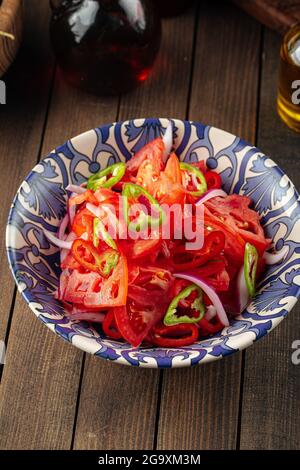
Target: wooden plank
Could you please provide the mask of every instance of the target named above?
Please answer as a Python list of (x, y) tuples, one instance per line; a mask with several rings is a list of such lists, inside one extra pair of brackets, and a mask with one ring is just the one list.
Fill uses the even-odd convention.
[[(6, 361), (0, 391), (0, 447), (4, 449), (69, 449), (71, 445), (83, 356), (82, 352), (61, 340), (42, 325), (29, 310), (18, 294), (14, 311), (8, 345)], [(53, 147), (64, 142), (67, 138), (103, 123), (115, 121), (117, 113), (118, 98), (100, 99), (72, 89), (65, 85), (58, 73), (56, 80), (41, 154), (46, 155)]]
[[(253, 20), (232, 6), (224, 3), (218, 5), (218, 16), (215, 15), (215, 6), (210, 2), (202, 2), (198, 27), (193, 83), (189, 118), (211, 124), (229, 131), (253, 142), (255, 138), (257, 85), (259, 72), (260, 26)], [(233, 449), (236, 445), (238, 418), (241, 365), (241, 353), (216, 363), (204, 365), (188, 370), (168, 371), (164, 377), (157, 445), (158, 449)]]
[[(267, 337), (257, 343), (247, 351), (245, 366), (245, 375), (242, 412), (240, 445), (242, 449), (299, 449), (300, 443), (300, 366), (293, 365), (291, 359), (292, 350), (291, 345), (294, 340), (299, 340), (300, 322), (300, 307), (299, 302), (286, 319)], [(299, 189), (300, 186), (299, 136), (287, 128), (280, 120), (276, 112), (276, 101), (280, 37), (274, 33), (266, 30), (264, 45), (264, 58), (262, 76), (261, 98), (259, 118), (258, 146), (284, 169)]]
[[(2, 79), (5, 81), (7, 93), (7, 104), (0, 106), (0, 167), (2, 195), (1, 199), (0, 226), (4, 235), (9, 209), (14, 195), (25, 174), (29, 172), (37, 161), (46, 111), (53, 66), (53, 62), (51, 58), (47, 32), (43, 26), (48, 20), (48, 7), (37, 0), (29, 0), (29, 7), (26, 11), (26, 25), (24, 33), (24, 41), (16, 62)], [(1, 300), (0, 315), (0, 341), (5, 339), (11, 304), (14, 293), (14, 283), (8, 269), (4, 243), (0, 244), (0, 296)], [(40, 16), (40, 21), (36, 23), (36, 15)], [(38, 82), (35, 77), (42, 72)]]
[[(119, 367), (113, 364), (105, 364), (96, 358), (88, 357), (85, 368), (75, 438), (75, 449), (151, 449), (153, 445), (158, 393), (159, 371)], [(162, 44), (159, 56), (151, 77), (146, 83), (134, 92), (123, 97), (121, 102), (119, 119), (126, 119), (134, 117), (158, 116), (185, 117), (191, 61), (194, 20), (194, 11), (192, 10), (185, 15), (164, 23)]]

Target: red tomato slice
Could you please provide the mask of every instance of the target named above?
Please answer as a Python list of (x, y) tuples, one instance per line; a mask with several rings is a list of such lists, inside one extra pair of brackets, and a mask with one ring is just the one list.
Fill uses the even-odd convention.
[(128, 272), (126, 258), (121, 255), (119, 261), (109, 278), (103, 278), (98, 272), (92, 272), (82, 273), (76, 270), (73, 271), (65, 281), (64, 286), (64, 291), (62, 297), (64, 301), (78, 304), (82, 304), (86, 307), (96, 309), (94, 308), (104, 309), (115, 306), (125, 305), (127, 296), (128, 284)]
[(248, 242), (254, 245), (261, 256), (270, 244), (270, 240), (266, 239), (264, 233), (263, 229), (260, 224), (260, 218), (257, 212), (249, 208), (251, 201), (249, 197), (233, 194), (223, 198), (214, 198), (206, 202), (206, 206), (213, 215), (220, 220), (227, 229), (229, 228), (244, 240), (244, 242)]
[(103, 308), (121, 306), (126, 304), (128, 288), (128, 270), (126, 257), (121, 255), (118, 263), (108, 278), (101, 278), (101, 282), (95, 283), (92, 289), (86, 293), (83, 304), (87, 307), (96, 307)]
[(244, 259), (245, 241), (230, 225), (226, 224), (217, 217), (210, 213), (210, 211), (205, 207), (205, 224), (209, 227), (215, 230), (222, 231), (225, 236), (225, 254), (231, 261), (235, 263), (242, 264)]
[[(136, 259), (145, 258), (156, 252), (156, 251), (161, 243), (161, 239), (150, 239), (148, 240), (137, 240), (132, 243), (129, 248), (129, 252), (127, 252), (127, 256), (131, 259), (135, 260)], [(127, 247), (128, 249), (128, 245), (127, 243)]]
[(93, 204), (97, 204), (98, 202), (93, 191), (88, 189), (82, 194), (76, 195), (69, 199), (69, 204), (70, 206), (75, 205), (79, 205), (85, 202), (88, 202)]
[(165, 168), (164, 173), (174, 185), (175, 183), (181, 184), (182, 182), (182, 178), (180, 166), (178, 156), (174, 153), (172, 153), (168, 159)]
[(157, 138), (144, 146), (141, 150), (136, 153), (127, 163), (127, 168), (130, 173), (136, 175), (138, 171), (142, 168), (140, 175), (141, 176), (144, 171), (147, 164), (151, 164), (153, 170), (158, 172), (162, 169), (163, 165), (162, 157), (164, 150), (164, 144), (161, 138)]
[(138, 276), (135, 279), (135, 284), (128, 285), (128, 297), (126, 307), (115, 308), (114, 312), (117, 326), (123, 337), (127, 341), (134, 347), (137, 347), (144, 339), (153, 326), (157, 324), (163, 316), (172, 298), (172, 288), (173, 280), (171, 275), (168, 271), (155, 268), (144, 268), (140, 267)]

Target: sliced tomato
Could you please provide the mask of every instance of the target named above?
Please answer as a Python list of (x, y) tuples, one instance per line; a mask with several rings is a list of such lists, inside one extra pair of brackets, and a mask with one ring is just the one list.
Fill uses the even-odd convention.
[(78, 304), (82, 304), (86, 307), (96, 309), (107, 309), (108, 307), (124, 305), (126, 304), (128, 285), (128, 272), (126, 258), (121, 255), (119, 261), (109, 278), (103, 278), (98, 272), (89, 272), (83, 273), (74, 269), (64, 283), (64, 290), (61, 301), (69, 302)]
[(114, 312), (117, 326), (123, 337), (127, 341), (133, 346), (136, 347), (143, 341), (152, 327), (163, 317), (172, 298), (172, 289), (173, 279), (171, 275), (168, 271), (150, 267), (146, 268), (140, 267), (138, 274), (135, 278), (134, 283), (129, 285), (128, 290), (128, 297), (126, 307), (119, 308), (115, 308)]
[(132, 157), (127, 163), (127, 170), (132, 174), (136, 175), (139, 169), (143, 168), (139, 176), (141, 177), (144, 171), (147, 164), (151, 164), (153, 171), (158, 172), (163, 168), (163, 160), (162, 160), (164, 149), (164, 144), (161, 138), (157, 138), (147, 144)]
[(206, 202), (206, 206), (213, 215), (220, 220), (227, 229), (229, 228), (246, 242), (253, 244), (261, 256), (266, 249), (267, 249), (270, 244), (270, 240), (266, 239), (264, 233), (262, 226), (260, 224), (260, 218), (258, 213), (249, 207), (251, 201), (249, 197), (233, 194), (223, 198), (214, 198)]
[(86, 293), (83, 304), (88, 307), (98, 307), (105, 308), (125, 305), (126, 303), (128, 288), (128, 270), (126, 256), (121, 255), (118, 263), (108, 278), (101, 278), (101, 282), (95, 283), (92, 290)]
[(61, 268), (62, 270), (69, 269), (73, 270), (75, 269), (81, 271), (81, 265), (74, 257), (71, 250), (70, 250), (68, 254), (62, 262), (61, 264)]
[(94, 272), (84, 273), (80, 272), (74, 269), (69, 275), (65, 285), (64, 294), (63, 292), (62, 298), (65, 302), (69, 302), (77, 304), (84, 304), (84, 300), (86, 293), (94, 289), (95, 284), (99, 284), (102, 280), (102, 278), (99, 274)]
[(113, 206), (117, 206), (119, 202), (119, 194), (111, 189), (112, 188), (99, 188), (95, 191), (94, 196), (95, 198), (97, 203), (104, 204), (102, 203), (108, 204), (112, 204)]
[(245, 241), (234, 228), (229, 225), (224, 223), (221, 219), (213, 215), (205, 206), (205, 223), (207, 228), (224, 232), (225, 238), (225, 246), (224, 250), (227, 257), (234, 263), (242, 264), (244, 257)]
[(179, 160), (176, 154), (172, 153), (168, 159), (165, 168), (164, 173), (169, 179), (173, 184), (181, 184), (182, 180), (182, 178)]
[(97, 198), (95, 196), (94, 192), (91, 190), (87, 189), (84, 193), (76, 195), (69, 199), (69, 204), (70, 206), (75, 205), (79, 205), (85, 202), (88, 202), (94, 204), (98, 204)]
[(129, 252), (127, 252), (128, 257), (133, 260), (148, 257), (155, 253), (161, 243), (161, 239), (157, 238), (159, 239), (139, 240), (133, 241), (129, 246)]

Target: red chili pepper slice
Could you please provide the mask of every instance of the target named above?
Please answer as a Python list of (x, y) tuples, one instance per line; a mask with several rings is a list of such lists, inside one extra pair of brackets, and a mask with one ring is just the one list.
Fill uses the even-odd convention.
[(198, 338), (199, 331), (198, 327), (194, 324), (180, 324), (172, 326), (159, 326), (155, 327), (152, 333), (149, 338), (152, 344), (163, 347), (178, 347), (187, 346), (194, 343)]
[(199, 250), (194, 250), (188, 251), (183, 244), (176, 247), (173, 251), (173, 262), (174, 268), (182, 270), (187, 270), (196, 268), (204, 264), (208, 261), (218, 256), (224, 248), (225, 242), (225, 233), (216, 230), (208, 233), (205, 237), (204, 246)]
[(208, 189), (220, 189), (222, 185), (222, 181), (220, 175), (217, 173), (213, 171), (209, 171), (205, 173), (205, 177), (207, 184)]
[(99, 253), (90, 242), (80, 239), (78, 239), (73, 242), (72, 249), (72, 253), (75, 259), (87, 270), (100, 273), (103, 277), (108, 277), (113, 269), (114, 269), (118, 262), (119, 256), (118, 252), (112, 249), (106, 249), (103, 253)]
[(223, 329), (224, 325), (219, 321), (213, 324), (204, 318), (198, 323), (198, 326), (200, 330), (200, 336), (202, 337), (210, 335), (215, 333)]
[(122, 336), (117, 327), (114, 314), (114, 310), (109, 310), (105, 316), (102, 326), (103, 332), (109, 337), (113, 339), (118, 340), (122, 338)]

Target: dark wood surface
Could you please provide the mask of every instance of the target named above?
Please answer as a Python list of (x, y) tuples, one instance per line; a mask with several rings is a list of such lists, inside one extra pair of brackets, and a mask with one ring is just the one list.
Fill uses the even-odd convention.
[[(278, 448), (295, 449), (300, 447), (300, 367), (291, 363), (291, 345), (300, 329), (298, 306), (274, 332), (245, 351), (224, 360), (190, 369), (161, 371), (131, 368), (109, 363), (85, 354), (61, 340), (39, 323), (15, 290), (7, 265), (3, 241), (0, 248), (0, 340), (5, 340), (7, 345), (6, 363), (3, 367), (0, 388), (0, 449), (7, 449), (273, 449)], [(132, 93), (119, 98), (95, 98), (66, 86), (56, 68), (49, 45), (47, 24), (49, 15), (46, 1), (27, 0), (24, 41), (16, 62), (5, 77), (8, 92), (7, 105), (0, 107), (0, 153), (1, 195), (0, 227), (3, 233), (11, 200), (19, 184), (38, 159), (70, 137), (90, 128), (119, 119), (147, 116), (167, 116), (197, 120), (223, 128), (257, 144), (280, 164), (300, 188), (300, 165), (298, 157), (300, 137), (288, 130), (277, 117), (275, 107), (280, 38), (229, 3), (219, 1), (217, 18), (215, 5), (210, 1), (199, 2), (181, 17), (164, 21), (162, 47), (152, 75), (144, 85)]]

